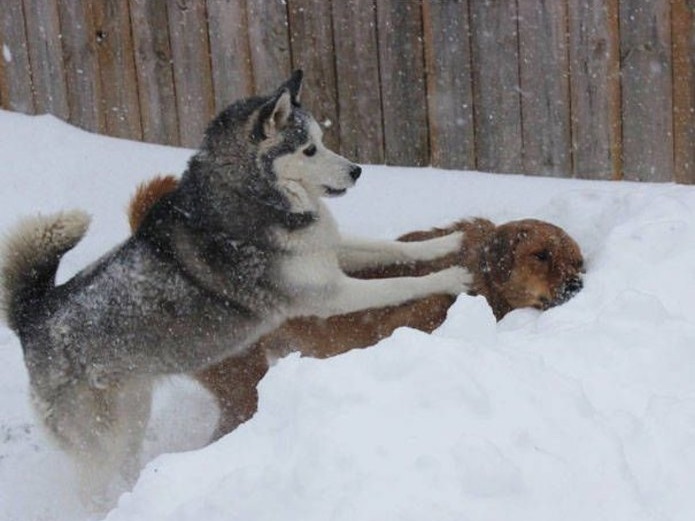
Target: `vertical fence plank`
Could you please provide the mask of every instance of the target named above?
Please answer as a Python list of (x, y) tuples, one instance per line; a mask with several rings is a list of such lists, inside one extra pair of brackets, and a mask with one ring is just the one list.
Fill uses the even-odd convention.
[(584, 0), (580, 2), (568, 2), (569, 47), (571, 78), (573, 173), (575, 177), (591, 179), (621, 179), (621, 124), (618, 19), (618, 0)]
[(567, 4), (563, 1), (518, 0), (520, 65), (523, 145), (523, 171), (528, 174), (537, 174), (569, 177), (572, 171), (571, 152), (569, 81), (569, 70), (567, 40)]
[(471, 11), (472, 43), (476, 139), (476, 152), (477, 168), (483, 171), (517, 173), (523, 170), (522, 150), (521, 103), (520, 99), (517, 16), (516, 2), (500, 2), (488, 0), (480, 0), (471, 3)]
[(32, 86), (31, 69), (24, 20), (24, 16), (22, 0), (8, 0), (3, 3), (3, 7), (0, 11), (0, 87), (2, 91), (2, 106), (7, 109), (18, 112), (34, 114), (35, 108)]
[(247, 12), (249, 28), (249, 42), (254, 78), (255, 92), (259, 94), (269, 93), (290, 76), (291, 68), (288, 17), (286, 2), (282, 1), (263, 0), (247, 2)]
[(166, 3), (158, 0), (130, 0), (130, 8), (136, 70), (143, 136), (145, 141), (173, 145), (180, 144), (175, 92), (174, 85), (171, 48), (169, 42), (169, 29)]
[(24, 11), (27, 33), (32, 36), (28, 39), (28, 44), (36, 109), (40, 113), (50, 113), (66, 120), (70, 118), (65, 79), (65, 72), (60, 35), (60, 29), (58, 9), (55, 0), (25, 0)]
[(620, 0), (620, 22), (622, 77), (623, 151), (623, 169), (625, 179), (631, 180), (668, 181), (672, 180), (673, 164), (672, 64), (671, 57), (670, 0), (654, 0), (648, 3), (641, 0)]
[(427, 92), (431, 158), (432, 165), (446, 168), (475, 169), (475, 140), (473, 114), (473, 100), (471, 70), (470, 30), (468, 17), (469, 1), (445, 2), (438, 0), (423, 0), (423, 18), (427, 72)]
[(426, 101), (425, 72), (422, 39), (422, 17), (420, 1), (403, 3), (398, 0), (380, 0), (377, 4), (379, 50), (384, 128), (385, 160), (386, 164), (395, 164), (409, 166), (421, 166), (429, 163), (429, 151)]
[(207, 0), (210, 48), (212, 64), (212, 74), (215, 97), (215, 112), (219, 112), (234, 100), (251, 95), (254, 91), (249, 42), (248, 27), (246, 11), (247, 0)]
[(334, 57), (333, 34), (331, 20), (331, 3), (324, 0), (288, 0), (291, 52), (293, 68), (300, 68), (306, 71), (302, 89), (309, 94), (303, 98), (302, 102), (312, 113), (324, 130), (324, 142), (330, 149), (339, 150), (339, 125)]
[(100, 0), (92, 3), (100, 75), (101, 107), (105, 118), (106, 130), (109, 135), (131, 139), (142, 139), (141, 123), (130, 26), (128, 4), (124, 2), (114, 2), (107, 0)]
[(207, 124), (214, 114), (214, 101), (205, 7), (204, 3), (191, 0), (181, 0), (168, 3), (168, 12), (172, 53), (174, 65), (174, 75), (177, 103), (181, 145), (188, 147), (197, 147), (200, 143)]
[[(379, 73), (378, 50), (376, 22), (376, 5), (374, 0), (353, 0), (349, 2), (337, 0), (333, 4), (333, 21), (335, 36), (335, 54), (340, 123), (340, 149), (342, 154), (356, 161), (375, 164), (384, 162), (384, 149)], [(345, 35), (351, 35), (348, 39)]]
[(61, 35), (65, 65), (68, 103), (70, 112), (70, 122), (84, 129), (94, 132), (105, 132), (104, 114), (99, 110), (101, 97), (100, 90), (98, 62), (91, 4), (90, 0), (59, 0), (59, 7)]
[(674, 103), (674, 173), (675, 181), (682, 183), (695, 184), (695, 4), (690, 0), (672, 0), (673, 55)]

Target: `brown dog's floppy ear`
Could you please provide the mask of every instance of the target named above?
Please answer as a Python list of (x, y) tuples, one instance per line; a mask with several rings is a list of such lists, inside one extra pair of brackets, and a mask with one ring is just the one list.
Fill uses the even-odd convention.
[(483, 257), (484, 267), (489, 273), (493, 280), (500, 283), (506, 282), (510, 278), (512, 270), (514, 266), (515, 252), (517, 246), (527, 233), (524, 229), (512, 229), (502, 226), (496, 230), (492, 239), (486, 249), (486, 253)]

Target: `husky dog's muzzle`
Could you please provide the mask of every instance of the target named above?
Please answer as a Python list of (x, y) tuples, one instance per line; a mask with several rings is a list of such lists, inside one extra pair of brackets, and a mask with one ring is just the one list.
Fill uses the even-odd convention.
[[(348, 187), (342, 188), (338, 188), (332, 187), (328, 185), (323, 185), (324, 195), (328, 197), (338, 197), (344, 195), (347, 191)], [(351, 181), (353, 187), (357, 180), (361, 175), (363, 169), (359, 166), (353, 164), (349, 169), (348, 174)]]

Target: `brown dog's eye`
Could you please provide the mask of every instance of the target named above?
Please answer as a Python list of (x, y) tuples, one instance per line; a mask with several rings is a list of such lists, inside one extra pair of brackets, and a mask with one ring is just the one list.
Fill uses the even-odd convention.
[(550, 258), (550, 252), (547, 250), (543, 250), (536, 252), (533, 254), (539, 261), (543, 262), (547, 262)]

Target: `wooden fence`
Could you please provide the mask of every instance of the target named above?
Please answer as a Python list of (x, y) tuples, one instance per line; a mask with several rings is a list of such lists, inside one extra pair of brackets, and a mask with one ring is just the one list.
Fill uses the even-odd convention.
[(110, 135), (174, 145), (197, 146), (207, 121), (231, 100), (272, 89), (295, 68), (306, 69), (304, 102), (325, 126), (327, 144), (359, 162), (416, 165), (584, 178), (695, 182), (695, 0), (0, 0), (0, 107), (29, 114), (49, 112), (82, 128)]

